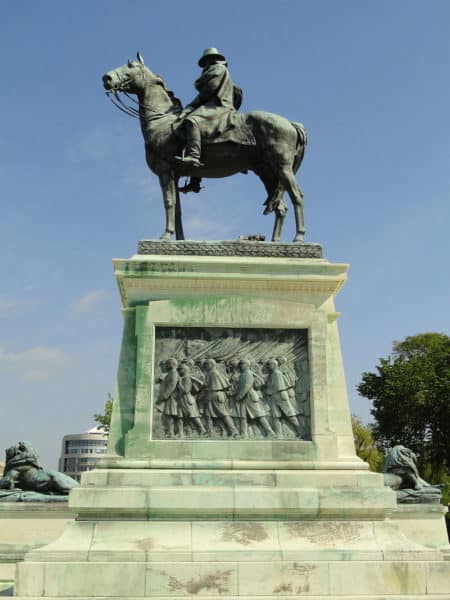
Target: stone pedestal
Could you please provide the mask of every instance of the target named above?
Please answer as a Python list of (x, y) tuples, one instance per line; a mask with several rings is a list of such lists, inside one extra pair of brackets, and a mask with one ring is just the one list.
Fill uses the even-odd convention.
[[(81, 486), (70, 493), (70, 508), (78, 515), (55, 543), (29, 553), (17, 569), (16, 594), (22, 597), (108, 598), (212, 596), (237, 597), (281, 597), (307, 595), (311, 598), (450, 598), (450, 563), (444, 561), (445, 539), (433, 530), (433, 543), (425, 545), (422, 533), (414, 537), (412, 524), (400, 526), (395, 494), (355, 454), (339, 339), (334, 297), (346, 280), (347, 265), (331, 263), (321, 257), (320, 246), (303, 244), (156, 242), (140, 242), (140, 253), (127, 260), (113, 261), (123, 305), (124, 329), (108, 453), (93, 472), (84, 474)], [(251, 365), (255, 410), (249, 404), (248, 431), (243, 427), (241, 407), (229, 392), (242, 384), (239, 371), (231, 372), (233, 362), (243, 358)], [(166, 376), (182, 377), (181, 363), (189, 363), (191, 380), (207, 379), (192, 388), (194, 407), (184, 407), (190, 395), (165, 397), (161, 390), (168, 387)], [(229, 381), (231, 387), (213, 388), (211, 373), (193, 373), (207, 356), (218, 373), (214, 381)], [(263, 408), (277, 435), (267, 434), (258, 415)], [(290, 423), (287, 406), (292, 406), (302, 434)], [(197, 407), (206, 432), (196, 431), (195, 416)], [(287, 383), (282, 392), (273, 393), (275, 380)], [(208, 428), (208, 415), (213, 411), (213, 427)], [(266, 366), (275, 354), (278, 366)], [(178, 417), (172, 403), (183, 407)], [(227, 411), (235, 426), (223, 416)]]
[(65, 525), (75, 517), (74, 513), (69, 510), (68, 506), (63, 503), (2, 502), (0, 506), (0, 593), (5, 588), (12, 587), (14, 582), (15, 564), (23, 559), (25, 554), (31, 550), (48, 544), (61, 535)]

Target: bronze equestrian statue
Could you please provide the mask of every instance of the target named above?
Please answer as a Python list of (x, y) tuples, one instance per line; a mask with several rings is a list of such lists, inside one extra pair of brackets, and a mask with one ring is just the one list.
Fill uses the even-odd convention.
[[(178, 182), (181, 177), (191, 177), (190, 190), (198, 191), (200, 178), (221, 178), (241, 172), (253, 171), (262, 180), (267, 192), (264, 214), (276, 213), (272, 241), (279, 241), (287, 207), (282, 195), (287, 192), (293, 204), (296, 226), (295, 242), (304, 242), (303, 195), (294, 176), (302, 162), (307, 141), (304, 125), (271, 113), (256, 110), (242, 115), (236, 109), (240, 104), (240, 89), (232, 83), (225, 57), (214, 48), (208, 48), (198, 62), (204, 71), (195, 84), (199, 95), (183, 110), (180, 100), (166, 86), (162, 78), (152, 73), (138, 52), (137, 59), (103, 75), (103, 84), (114, 103), (125, 112), (139, 118), (145, 143), (146, 160), (149, 167), (159, 178), (163, 194), (166, 217), (166, 228), (160, 239), (170, 240), (175, 232), (177, 240), (184, 239)], [(126, 105), (119, 96), (119, 92), (138, 95), (138, 109)]]

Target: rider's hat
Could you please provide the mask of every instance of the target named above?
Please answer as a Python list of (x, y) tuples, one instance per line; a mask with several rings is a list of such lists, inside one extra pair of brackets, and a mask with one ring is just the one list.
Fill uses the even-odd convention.
[(199, 59), (198, 64), (200, 67), (204, 67), (205, 63), (205, 59), (211, 56), (213, 56), (219, 60), (224, 61), (226, 61), (226, 58), (221, 54), (219, 52), (216, 48), (208, 48), (204, 50), (204, 51), (201, 58)]

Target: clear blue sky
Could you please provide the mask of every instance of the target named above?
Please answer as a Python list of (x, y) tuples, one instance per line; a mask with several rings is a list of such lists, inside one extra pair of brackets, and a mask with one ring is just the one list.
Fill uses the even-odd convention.
[[(305, 193), (307, 240), (321, 243), (329, 261), (351, 263), (348, 282), (336, 300), (352, 411), (369, 420), (370, 405), (354, 391), (363, 370), (373, 370), (379, 357), (389, 354), (392, 341), (423, 331), (448, 331), (449, 320), (450, 130), (450, 3), (446, 1), (288, 1), (228, 2), (49, 1), (2, 3), (0, 30), (2, 89), (0, 100), (1, 285), (0, 290), (0, 449), (20, 439), (31, 439), (47, 466), (55, 466), (62, 435), (86, 430), (93, 425), (92, 414), (102, 409), (108, 391), (113, 391), (121, 333), (120, 305), (110, 258), (132, 256), (140, 239), (158, 237), (163, 227), (162, 203), (155, 176), (145, 169), (142, 142), (137, 123), (114, 109), (104, 96), (101, 74), (122, 64), (140, 50), (148, 64), (186, 103), (194, 96), (193, 82), (200, 73), (196, 62), (204, 48), (215, 45), (226, 54), (233, 78), (245, 91), (243, 110), (265, 109), (305, 123), (311, 144), (297, 178)], [(262, 217), (263, 188), (252, 174), (206, 183), (201, 195), (185, 199), (185, 227), (190, 238), (232, 239), (243, 233), (271, 233), (272, 217)], [(291, 213), (285, 239), (294, 236)]]

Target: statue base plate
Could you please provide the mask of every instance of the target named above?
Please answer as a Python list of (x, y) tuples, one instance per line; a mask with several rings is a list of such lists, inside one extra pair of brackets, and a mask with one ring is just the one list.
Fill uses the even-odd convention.
[(224, 256), (291, 258), (322, 258), (322, 245), (315, 243), (298, 243), (251, 241), (238, 240), (234, 241), (194, 241), (190, 240), (176, 241), (152, 240), (141, 240), (138, 246), (138, 255), (145, 255)]

